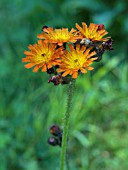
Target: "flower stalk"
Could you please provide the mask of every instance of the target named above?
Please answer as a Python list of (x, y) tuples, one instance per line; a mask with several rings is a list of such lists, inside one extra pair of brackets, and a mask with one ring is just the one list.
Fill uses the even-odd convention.
[(61, 155), (60, 160), (60, 170), (64, 170), (65, 166), (66, 159), (66, 155), (67, 144), (68, 134), (69, 128), (70, 116), (72, 103), (72, 99), (75, 86), (75, 79), (72, 79), (70, 83), (69, 84), (67, 92), (67, 102), (66, 111), (64, 117), (64, 126), (63, 130), (62, 143)]

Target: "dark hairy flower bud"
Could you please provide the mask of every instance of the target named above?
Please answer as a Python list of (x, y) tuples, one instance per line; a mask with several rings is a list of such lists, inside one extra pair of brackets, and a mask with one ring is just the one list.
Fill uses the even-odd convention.
[(102, 24), (98, 24), (98, 29), (96, 30), (100, 30), (104, 29), (104, 25)]
[(113, 40), (111, 38), (107, 41), (102, 43), (102, 46), (104, 50), (113, 50), (112, 44), (113, 46)]
[(51, 77), (48, 81), (48, 83), (52, 82), (56, 87), (58, 85), (61, 84), (62, 80), (62, 76), (60, 75), (55, 75)]
[(51, 146), (55, 146), (60, 145), (58, 139), (54, 138), (55, 137), (50, 137), (48, 140), (48, 144), (53, 145)]
[(47, 73), (50, 74), (54, 73), (54, 71), (55, 71), (53, 67), (49, 69), (47, 69)]
[(62, 142), (62, 131), (59, 126), (55, 125), (52, 125), (49, 130), (50, 130), (50, 132), (53, 136), (54, 137), (50, 137), (48, 140), (48, 143), (53, 146), (57, 146), (57, 145), (61, 146)]
[(61, 136), (62, 138), (62, 130), (58, 127), (60, 126), (54, 125), (53, 124), (50, 128), (50, 132), (52, 135), (60, 137)]

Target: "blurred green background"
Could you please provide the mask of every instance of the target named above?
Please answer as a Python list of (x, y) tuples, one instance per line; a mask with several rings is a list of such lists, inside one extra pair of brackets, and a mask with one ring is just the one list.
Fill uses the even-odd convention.
[(73, 101), (72, 110), (72, 114), (70, 124), (70, 138), (68, 146), (70, 170), (124, 170), (128, 169), (128, 80), (128, 50), (127, 46), (128, 42), (128, 24), (127, 1), (123, 0), (109, 0), (105, 1), (99, 0), (37, 0), (12, 0), (14, 1), (1, 0), (0, 5), (0, 86), (0, 170), (59, 170), (60, 147), (53, 147), (47, 144), (47, 140), (50, 136), (49, 127), (53, 124), (63, 125), (63, 114), (65, 110), (66, 100), (66, 86), (55, 86), (47, 83), (48, 77), (45, 73), (34, 73), (30, 70), (25, 69), (21, 60), (25, 56), (23, 53), (27, 48), (28, 45), (37, 42), (36, 34), (41, 33), (42, 25), (47, 25), (53, 27), (67, 27), (69, 28), (74, 27), (76, 22), (80, 24), (84, 21), (88, 24), (91, 22), (104, 24), (107, 30), (114, 41), (114, 50), (104, 54), (102, 61), (99, 63), (94, 63), (95, 70), (77, 79), (76, 88)]

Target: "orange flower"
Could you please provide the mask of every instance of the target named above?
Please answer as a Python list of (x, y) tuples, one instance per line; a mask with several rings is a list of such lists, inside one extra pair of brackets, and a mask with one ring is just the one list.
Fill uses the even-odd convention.
[(45, 28), (44, 27), (43, 32), (42, 34), (38, 34), (38, 36), (37, 37), (41, 39), (44, 39), (44, 42), (51, 43), (56, 43), (60, 46), (62, 46), (64, 43), (69, 42), (75, 43), (76, 42), (76, 38), (74, 34), (76, 31), (73, 27), (69, 33), (68, 28), (56, 29), (54, 30), (53, 28), (47, 27), (49, 28)]
[(29, 63), (25, 65), (25, 68), (29, 68), (34, 67), (33, 72), (37, 72), (39, 68), (42, 68), (42, 72), (45, 72), (54, 65), (57, 65), (60, 60), (59, 61), (60, 55), (64, 54), (63, 53), (63, 47), (61, 47), (57, 49), (56, 50), (57, 45), (55, 44), (50, 44), (44, 43), (41, 39), (40, 41), (39, 39), (38, 44), (30, 45), (28, 47), (30, 51), (24, 51), (24, 54), (26, 54), (26, 58), (24, 58), (23, 57), (22, 62), (27, 62)]
[(81, 47), (80, 44), (77, 44), (76, 46), (76, 50), (71, 44), (69, 45), (70, 51), (70, 52), (66, 50), (66, 52), (62, 57), (61, 63), (59, 65), (59, 69), (57, 71), (62, 73), (63, 78), (64, 77), (68, 75), (72, 75), (72, 78), (77, 78), (79, 72), (85, 73), (87, 72), (86, 69), (89, 70), (93, 70), (93, 67), (88, 66), (91, 64), (92, 64), (93, 60), (96, 60), (97, 58), (98, 57), (90, 58), (96, 54), (96, 52), (91, 52), (89, 51), (93, 48), (91, 47), (87, 48), (84, 46)]
[(104, 29), (104, 26), (101, 27), (102, 24), (96, 24), (92, 23), (88, 26), (90, 27), (87, 27), (86, 23), (82, 22), (83, 29), (82, 27), (80, 27), (76, 22), (76, 27), (79, 31), (79, 32), (82, 36), (82, 38), (86, 38), (94, 42), (102, 41), (106, 41), (111, 37), (101, 38), (103, 37), (107, 34), (109, 33)]

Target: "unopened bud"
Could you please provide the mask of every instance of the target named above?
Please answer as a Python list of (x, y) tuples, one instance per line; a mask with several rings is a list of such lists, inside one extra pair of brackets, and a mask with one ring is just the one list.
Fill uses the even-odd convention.
[(104, 29), (104, 25), (102, 24), (98, 24), (98, 29), (96, 30), (100, 30)]
[(54, 125), (53, 124), (50, 128), (50, 133), (54, 135), (55, 136), (62, 137), (62, 130), (58, 127), (60, 126)]
[(54, 73), (54, 68), (53, 67), (49, 69), (47, 69), (47, 73), (50, 74)]
[(48, 81), (49, 84), (51, 82), (54, 83), (55, 86), (61, 84), (62, 80), (62, 76), (60, 75), (54, 75), (56, 76), (52, 76)]
[(54, 138), (55, 137), (51, 137), (48, 139), (48, 143), (53, 146), (55, 146), (60, 145), (58, 139)]
[(102, 43), (102, 46), (104, 50), (113, 50), (112, 44), (113, 46), (113, 40), (111, 38), (107, 41)]

